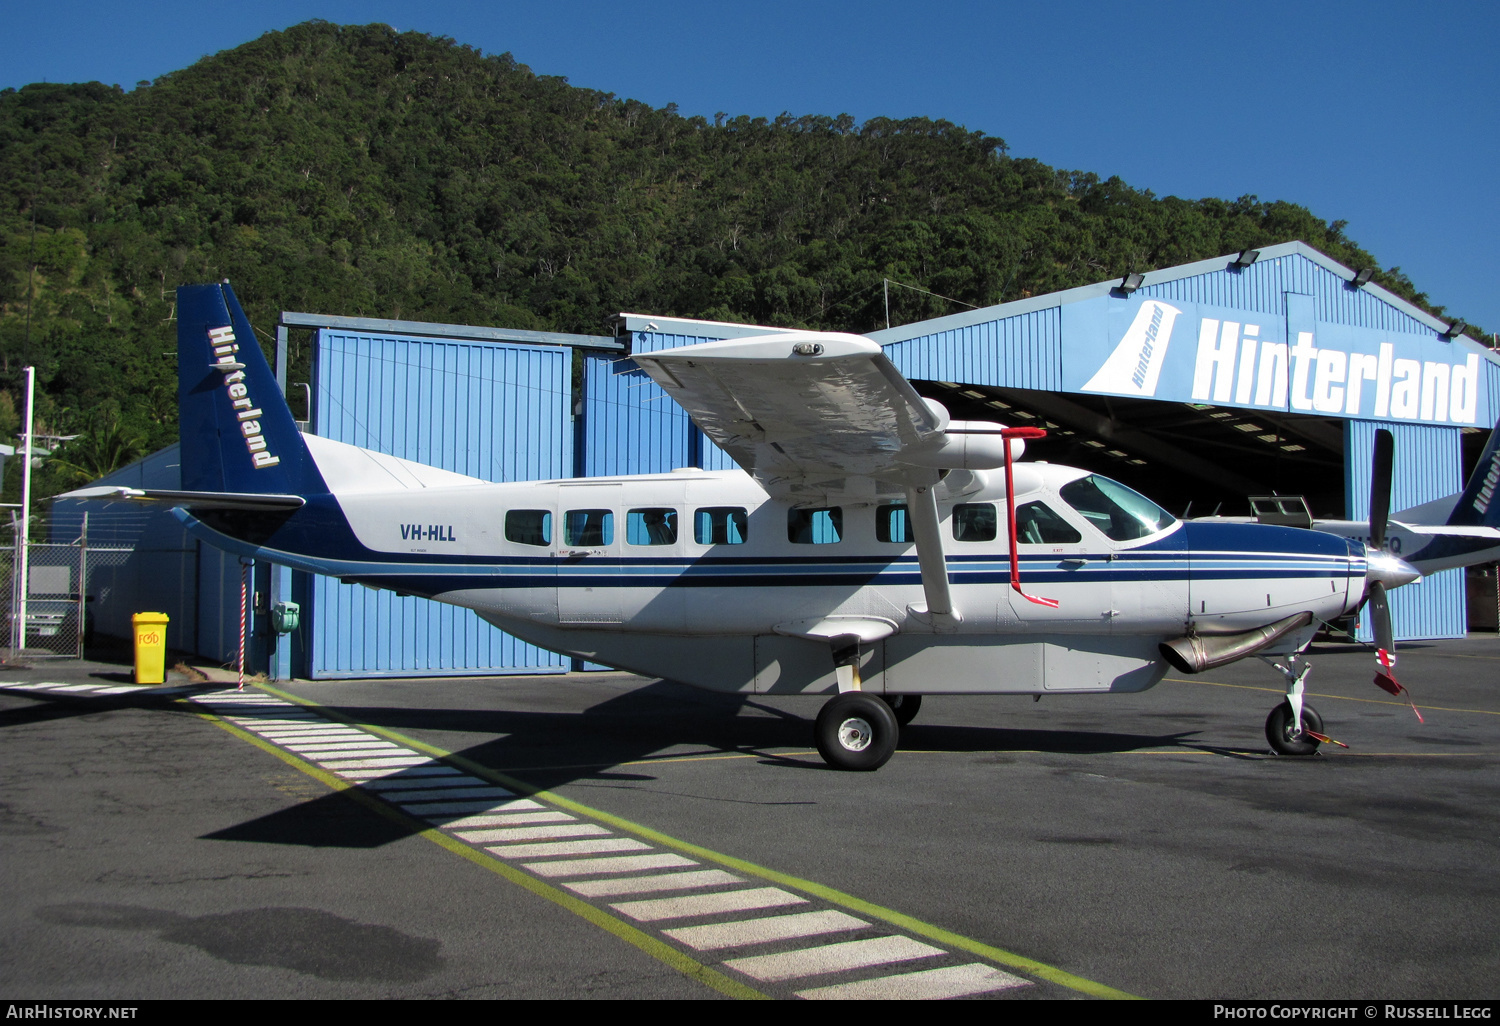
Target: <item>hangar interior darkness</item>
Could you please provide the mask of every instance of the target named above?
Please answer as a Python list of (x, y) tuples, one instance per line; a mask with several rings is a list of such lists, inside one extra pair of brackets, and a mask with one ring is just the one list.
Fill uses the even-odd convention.
[[(1087, 468), (1117, 479), (1145, 494), (1178, 516), (1249, 515), (1248, 495), (1304, 496), (1314, 517), (1337, 520), (1347, 515), (1344, 476), (1345, 421), (1341, 419), (1120, 397), (1071, 394), (920, 380), (913, 382), (920, 394), (941, 401), (955, 418), (999, 421), (1046, 428), (1048, 437), (1028, 444), (1027, 458)], [(1489, 435), (1484, 428), (1463, 428), (1463, 479), (1468, 479)]]

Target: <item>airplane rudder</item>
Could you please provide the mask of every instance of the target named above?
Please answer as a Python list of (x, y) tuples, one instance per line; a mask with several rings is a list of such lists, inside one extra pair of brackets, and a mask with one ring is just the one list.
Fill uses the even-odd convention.
[(252, 329), (228, 283), (179, 287), (179, 390), (183, 487), (192, 490), (303, 494), (325, 489), (309, 456), (297, 426)]
[(1500, 421), (1491, 432), (1489, 440), (1448, 520), (1448, 526), (1480, 526), (1500, 528), (1500, 487)]

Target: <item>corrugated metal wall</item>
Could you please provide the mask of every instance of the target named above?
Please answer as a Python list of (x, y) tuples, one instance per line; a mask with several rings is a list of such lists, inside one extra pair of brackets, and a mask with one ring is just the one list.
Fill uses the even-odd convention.
[[(692, 425), (685, 412), (629, 358), (585, 353), (584, 440), (580, 476), (603, 476), (667, 472), (678, 467), (697, 466), (710, 470), (732, 469), (737, 465)], [(649, 352), (718, 340), (716, 336), (699, 336), (651, 331), (634, 331), (631, 336), (631, 352)]]
[[(572, 476), (571, 349), (383, 335), (352, 334), (321, 329), (314, 350), (314, 432), (322, 436), (491, 481), (548, 479)], [(306, 673), (314, 677), (342, 677), (560, 671), (567, 668), (563, 658), (522, 642), (486, 624), (470, 611), (420, 599), (378, 592), (319, 576), (309, 583), (312, 604)]]
[(950, 330), (888, 345), (885, 353), (908, 378), (994, 386), (1058, 391), (1062, 389), (1062, 322), (1060, 308), (1056, 307), (1003, 319)]
[[(1352, 420), (1345, 427), (1346, 506), (1349, 519), (1366, 520), (1369, 516), (1374, 437), (1377, 428), (1390, 428), (1394, 439), (1393, 483), (1390, 508), (1392, 513), (1455, 493), (1462, 488), (1462, 459), (1460, 430), (1450, 428)], [(1396, 640), (1464, 637), (1467, 627), (1464, 569), (1454, 569), (1433, 574), (1389, 593)], [(1362, 617), (1358, 634), (1360, 641), (1373, 641), (1368, 617)]]
[(1430, 335), (1431, 328), (1370, 292), (1349, 288), (1345, 279), (1300, 255), (1263, 259), (1242, 270), (1220, 270), (1142, 287), (1138, 294), (1152, 298), (1235, 308), (1280, 316), (1286, 314), (1285, 295), (1289, 293), (1315, 296), (1316, 319), (1324, 322), (1401, 333)]

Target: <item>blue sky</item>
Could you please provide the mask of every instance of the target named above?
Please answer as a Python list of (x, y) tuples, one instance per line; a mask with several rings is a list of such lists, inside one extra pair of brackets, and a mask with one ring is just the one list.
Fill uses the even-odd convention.
[(1346, 232), (1386, 266), (1398, 265), (1447, 312), (1500, 332), (1500, 207), (1495, 179), (1500, 162), (1500, 4), (1313, 1), (1010, 3), (782, 2), (717, 4), (679, 0), (508, 2), (261, 0), (257, 4), (161, 0), (148, 4), (71, 0), (29, 5), (7, 0), (0, 44), (0, 86), (95, 80), (130, 87), (267, 32), (313, 18), (348, 24), (375, 22), (449, 37), (491, 53), (508, 51), (535, 71), (659, 106), (675, 101), (685, 115), (810, 113), (943, 118), (1006, 139), (1013, 154), (1122, 179), (1162, 196), (1289, 199), (1327, 220), (1347, 220)]

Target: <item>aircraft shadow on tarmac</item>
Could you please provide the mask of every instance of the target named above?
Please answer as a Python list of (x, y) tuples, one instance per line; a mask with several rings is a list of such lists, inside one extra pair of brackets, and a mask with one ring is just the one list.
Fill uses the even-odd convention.
[[(655, 781), (651, 764), (666, 749), (672, 758), (746, 755), (769, 767), (833, 773), (811, 749), (812, 717), (765, 704), (756, 696), (715, 694), (660, 680), (578, 711), (330, 705), (337, 718), (413, 736), (432, 731), (489, 735), (487, 739), (452, 753), (542, 791), (578, 781)], [(918, 721), (902, 729), (901, 749), (938, 753), (997, 755), (1012, 752), (1107, 754), (1175, 746), (1220, 751), (1194, 741), (1196, 730), (1157, 734), (948, 725)], [(402, 839), (422, 828), (378, 815), (336, 791), (207, 835), (205, 839), (318, 847), (372, 848)], [(189, 714), (193, 708), (171, 696), (98, 696), (27, 692), (36, 705), (0, 711), (0, 727), (99, 713), (112, 708), (141, 708)]]

